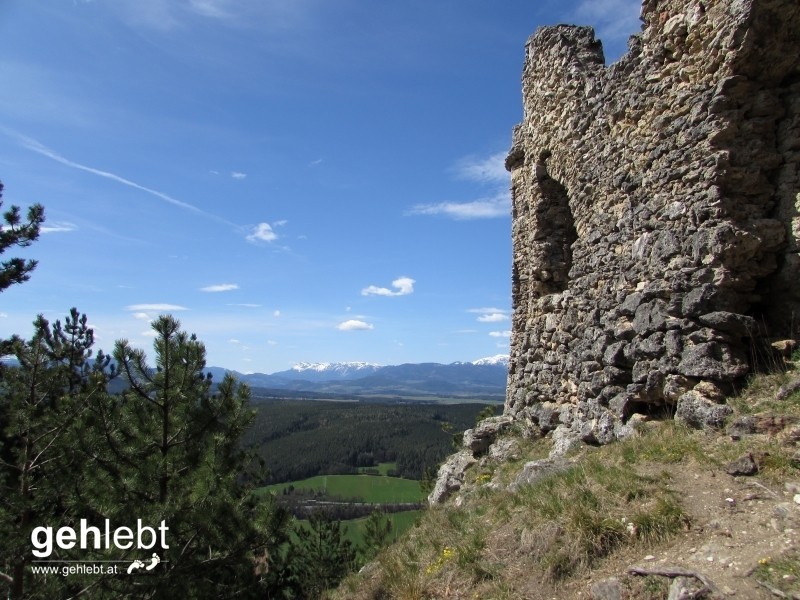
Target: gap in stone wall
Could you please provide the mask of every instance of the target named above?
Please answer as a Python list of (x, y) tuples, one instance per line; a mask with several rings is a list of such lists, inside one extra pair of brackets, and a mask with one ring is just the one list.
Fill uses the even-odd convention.
[(539, 246), (539, 252), (542, 262), (538, 272), (540, 296), (566, 291), (569, 283), (569, 274), (572, 266), (573, 246), (578, 238), (574, 217), (571, 209), (567, 190), (559, 181), (546, 174), (546, 170), (542, 162), (536, 165), (539, 197), (536, 208), (536, 221), (538, 225), (535, 237)]

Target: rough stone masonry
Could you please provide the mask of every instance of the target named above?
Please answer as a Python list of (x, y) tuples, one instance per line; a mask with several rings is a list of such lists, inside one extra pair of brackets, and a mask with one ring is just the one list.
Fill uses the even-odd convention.
[(561, 26), (540, 28), (528, 41), (522, 79), (524, 119), (513, 131), (513, 145), (505, 164), (511, 173), (513, 260), (512, 293), (514, 307), (506, 416), (530, 421), (544, 432), (554, 430), (559, 451), (577, 440), (602, 444), (625, 435), (632, 415), (670, 409), (684, 420), (701, 425), (719, 425), (727, 407), (718, 403), (748, 375), (766, 339), (794, 336), (800, 329), (800, 2), (796, 0), (645, 0), (642, 9), (643, 31), (630, 39), (629, 52), (618, 62), (606, 68), (601, 44), (589, 27)]
[(515, 423), (553, 434), (555, 456), (579, 442), (602, 444), (627, 435), (637, 414), (671, 413), (695, 426), (720, 426), (729, 409), (723, 399), (738, 386), (764, 352), (764, 340), (797, 336), (800, 327), (800, 4), (797, 0), (645, 0), (642, 7), (643, 32), (631, 38), (627, 55), (609, 67), (591, 28), (570, 26), (541, 27), (528, 41), (522, 81), (524, 117), (513, 133), (513, 145), (505, 164), (511, 173), (513, 258), (512, 295), (514, 306), (506, 413), (465, 433), (465, 448), (443, 466), (430, 502), (441, 501), (462, 485), (465, 469), (481, 455), (501, 431)]

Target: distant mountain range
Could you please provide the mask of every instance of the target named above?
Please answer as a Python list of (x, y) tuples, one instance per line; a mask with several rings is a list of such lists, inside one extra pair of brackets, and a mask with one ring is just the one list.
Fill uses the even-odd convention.
[(505, 393), (508, 363), (508, 355), (500, 355), (469, 362), (457, 362), (449, 364), (431, 363), (408, 364), (385, 366), (360, 362), (326, 363), (299, 363), (290, 369), (270, 374), (256, 373), (241, 373), (217, 367), (206, 368), (219, 382), (227, 371), (256, 390), (267, 391), (277, 394), (281, 392), (307, 392), (340, 396), (451, 396), (455, 397), (474, 396), (502, 399)]
[[(355, 399), (362, 398), (387, 399), (465, 398), (501, 401), (505, 398), (508, 363), (508, 355), (498, 355), (469, 362), (457, 362), (449, 364), (425, 363), (384, 366), (361, 362), (321, 363), (299, 363), (290, 369), (270, 374), (258, 373), (242, 373), (219, 367), (207, 367), (206, 371), (212, 374), (214, 382), (219, 383), (228, 371), (253, 389), (253, 397), (284, 397), (318, 399)], [(109, 391), (118, 392), (126, 387), (122, 377), (113, 380), (109, 386)], [(1, 361), (10, 366), (18, 364), (12, 358)]]

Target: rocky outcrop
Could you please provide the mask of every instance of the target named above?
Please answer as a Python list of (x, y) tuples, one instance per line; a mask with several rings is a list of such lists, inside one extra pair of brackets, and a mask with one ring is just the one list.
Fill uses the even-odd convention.
[(465, 431), (462, 438), (462, 449), (448, 458), (439, 468), (435, 485), (428, 497), (429, 504), (442, 503), (461, 489), (465, 482), (465, 477), (467, 469), (476, 463), (480, 457), (490, 454), (494, 460), (502, 461), (506, 454), (513, 451), (507, 442), (511, 440), (499, 440), (500, 436), (508, 430), (513, 422), (511, 417), (503, 415), (485, 419), (476, 424), (474, 428)]
[(522, 82), (524, 117), (513, 133), (513, 145), (506, 162), (512, 180), (513, 320), (506, 415), (537, 425), (544, 432), (553, 431), (565, 450), (575, 440), (599, 445), (631, 433), (627, 423), (634, 414), (673, 413), (691, 425), (720, 427), (728, 409), (720, 403), (750, 371), (766, 337), (796, 335), (800, 316), (800, 5), (796, 0), (741, 0), (722, 2), (694, 0), (645, 0), (642, 9), (643, 31), (629, 42), (629, 52), (613, 66), (606, 67), (601, 44), (589, 27), (560, 26), (540, 28), (528, 41)]

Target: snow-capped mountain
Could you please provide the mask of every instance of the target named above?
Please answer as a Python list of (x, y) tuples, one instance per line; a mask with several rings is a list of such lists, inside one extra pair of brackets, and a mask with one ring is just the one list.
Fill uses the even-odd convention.
[(509, 363), (509, 356), (506, 354), (499, 354), (494, 356), (481, 358), (474, 361), (470, 364), (477, 365), (502, 365), (507, 367)]
[[(365, 362), (299, 363), (287, 370), (269, 374), (258, 373), (236, 374), (241, 380), (254, 387), (296, 392), (300, 391), (349, 395), (404, 395), (419, 396), (432, 395), (481, 396), (502, 398), (505, 392), (508, 358), (505, 354), (479, 359), (473, 362), (457, 362), (449, 364), (429, 363), (413, 363), (385, 366)], [(221, 381), (225, 369), (210, 367), (216, 381)]]
[(346, 362), (320, 363), (302, 362), (295, 365), (290, 370), (273, 373), (273, 376), (293, 380), (318, 381), (336, 381), (356, 379), (368, 376), (373, 374), (383, 367), (379, 365), (365, 362)]

